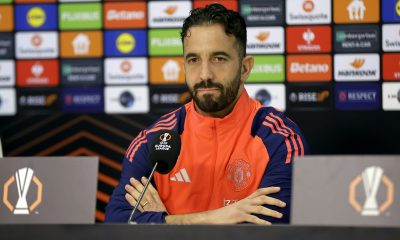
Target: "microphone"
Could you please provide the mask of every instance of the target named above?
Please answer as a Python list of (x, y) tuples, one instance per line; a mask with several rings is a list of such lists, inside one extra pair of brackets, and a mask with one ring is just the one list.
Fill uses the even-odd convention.
[(149, 158), (150, 164), (154, 166), (139, 197), (139, 198), (128, 220), (128, 224), (134, 224), (137, 222), (131, 221), (142, 199), (153, 176), (155, 171), (161, 174), (166, 174), (170, 172), (174, 167), (178, 158), (180, 152), (181, 146), (181, 142), (180, 135), (174, 131), (168, 130), (162, 130), (155, 133), (155, 138), (149, 148), (150, 150)]

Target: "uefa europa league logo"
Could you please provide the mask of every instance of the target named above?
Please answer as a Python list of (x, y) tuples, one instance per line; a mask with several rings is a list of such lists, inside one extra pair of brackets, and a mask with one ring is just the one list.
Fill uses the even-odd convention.
[[(380, 167), (376, 166), (370, 166), (364, 170), (361, 174), (355, 177), (351, 182), (349, 188), (349, 201), (351, 206), (363, 216), (378, 216), (388, 208), (393, 203), (394, 199), (394, 185), (392, 181), (384, 174), (384, 170)], [(365, 200), (363, 206), (357, 201), (356, 192), (356, 188), (362, 181), (364, 189), (365, 195)], [(382, 203), (378, 203), (377, 197), (380, 186), (386, 187), (386, 199)]]
[(379, 215), (377, 199), (376, 200), (378, 190), (381, 182), (381, 180), (383, 173), (383, 169), (379, 167), (373, 166), (366, 169), (362, 172), (362, 176), (365, 193), (366, 199), (364, 204), (362, 213), (361, 214), (365, 216), (375, 216)]
[[(16, 215), (26, 215), (33, 211), (42, 201), (42, 197), (43, 185), (39, 179), (34, 175), (34, 171), (30, 168), (25, 167), (20, 169), (15, 172), (15, 175), (10, 177), (4, 184), (3, 201), (7, 208)], [(10, 190), (9, 192), (10, 186), (15, 182), (17, 186), (18, 198), (17, 202), (16, 202), (15, 206), (10, 202), (9, 198)], [(27, 196), (32, 182), (37, 186), (36, 199), (33, 203), (29, 205), (27, 201)]]
[(18, 170), (15, 174), (16, 181), (17, 183), (18, 195), (18, 199), (17, 203), (15, 207), (14, 214), (29, 214), (28, 206), (27, 201), (26, 199), (30, 184), (32, 180), (34, 171), (32, 169), (28, 168), (23, 168)]

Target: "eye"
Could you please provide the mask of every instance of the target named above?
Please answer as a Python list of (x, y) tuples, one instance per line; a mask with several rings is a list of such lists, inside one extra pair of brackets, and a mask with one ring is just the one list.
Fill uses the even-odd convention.
[(227, 60), (223, 57), (213, 57), (212, 60), (213, 62), (220, 63), (224, 62)]
[(190, 65), (191, 64), (198, 62), (200, 60), (197, 58), (193, 58), (195, 57), (187, 59), (187, 61)]

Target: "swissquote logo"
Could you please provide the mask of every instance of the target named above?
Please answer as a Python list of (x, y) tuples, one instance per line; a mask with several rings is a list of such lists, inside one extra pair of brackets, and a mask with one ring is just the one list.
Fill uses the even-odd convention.
[(325, 23), (331, 23), (331, 0), (286, 0), (286, 19), (288, 24), (291, 25), (314, 24)]
[[(20, 169), (15, 172), (15, 176), (12, 176), (4, 183), (3, 202), (8, 209), (15, 215), (27, 215), (31, 213), (35, 209), (39, 206), (42, 201), (43, 188), (43, 184), (35, 174), (34, 176), (34, 171), (30, 168), (25, 167)], [(18, 199), (16, 203), (12, 203), (10, 199), (10, 187), (12, 184), (16, 184), (18, 193)], [(30, 190), (33, 183), (37, 186), (35, 201), (29, 204), (27, 200), (28, 194), (35, 194)]]
[[(393, 203), (394, 199), (394, 184), (388, 176), (384, 175), (384, 169), (378, 166), (370, 166), (364, 170), (361, 174), (355, 177), (351, 182), (349, 188), (349, 202), (352, 207), (363, 216), (378, 216), (385, 212)], [(357, 194), (356, 190), (357, 186), (362, 183), (363, 184), (365, 195), (365, 200), (363, 204), (359, 203)], [(383, 202), (378, 202), (378, 196), (381, 192), (378, 191), (380, 187), (386, 187), (386, 195), (384, 198)]]

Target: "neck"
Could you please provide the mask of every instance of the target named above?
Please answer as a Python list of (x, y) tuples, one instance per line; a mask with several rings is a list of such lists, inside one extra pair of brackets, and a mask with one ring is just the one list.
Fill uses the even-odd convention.
[(241, 86), (235, 99), (232, 103), (225, 108), (219, 111), (215, 112), (206, 112), (202, 111), (195, 103), (195, 110), (199, 113), (204, 116), (216, 118), (223, 118), (229, 114), (231, 113), (239, 98), (243, 90), (243, 86)]

